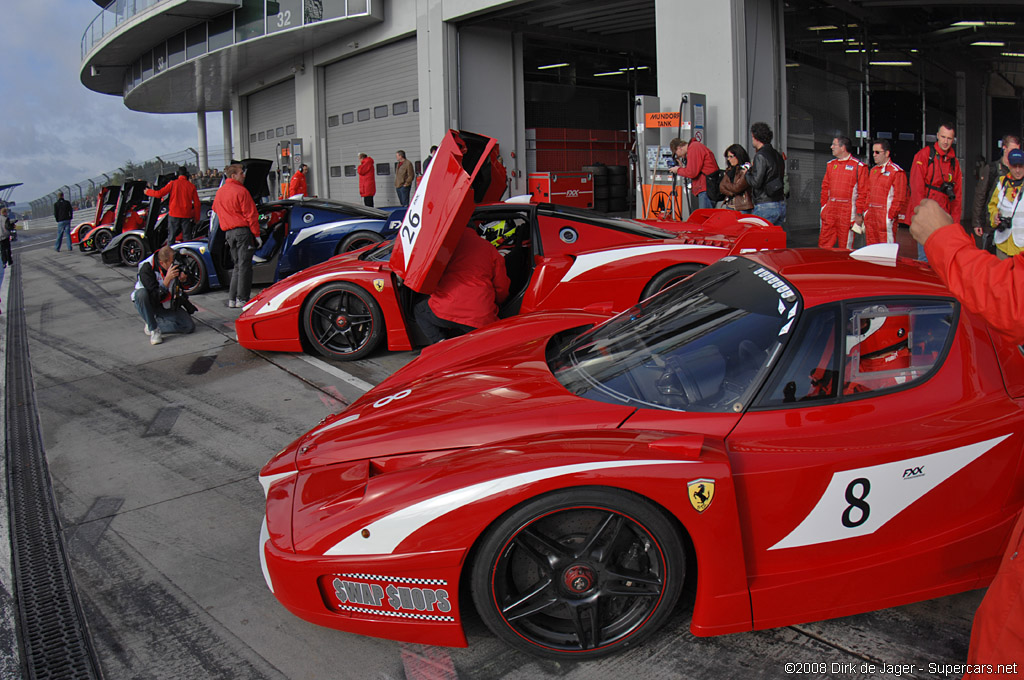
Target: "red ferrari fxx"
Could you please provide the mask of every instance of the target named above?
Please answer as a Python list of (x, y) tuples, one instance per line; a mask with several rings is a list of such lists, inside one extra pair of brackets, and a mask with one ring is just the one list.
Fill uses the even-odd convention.
[[(439, 149), (415, 195), (395, 241), (337, 257), (264, 289), (235, 321), (239, 344), (255, 350), (300, 351), (307, 347), (329, 358), (345, 360), (363, 358), (383, 342), (393, 351), (425, 344), (410, 312), (418, 299), (432, 291), (467, 223), (499, 247), (512, 288), (498, 315), (502, 318), (536, 310), (594, 306), (610, 311), (623, 309), (728, 254), (785, 247), (785, 231), (758, 218), (727, 211), (697, 211), (687, 223), (644, 223), (556, 205), (511, 202), (473, 207), (474, 200), (496, 200), (504, 189), (503, 170), (499, 164), (487, 165), (494, 140), (452, 132)], [(487, 168), (489, 188), (478, 190), (482, 166)], [(464, 156), (455, 142), (468, 141), (469, 150)]]
[(1024, 354), (959, 305), (929, 268), (908, 260), (875, 262), (845, 251), (781, 250), (724, 259), (612, 318), (592, 312), (543, 312), (510, 319), (431, 348), (341, 413), (328, 418), (273, 458), (260, 472), (267, 504), (260, 549), (266, 580), (280, 603), (305, 620), (342, 630), (417, 643), (466, 646), (462, 623), (472, 606), (497, 637), (534, 654), (580, 659), (612, 652), (650, 636), (676, 607), (686, 578), (693, 582), (691, 631), (698, 637), (776, 627), (875, 610), (982, 587), (991, 579), (1023, 501)]
[(96, 212), (92, 222), (83, 222), (72, 229), (70, 234), (72, 245), (77, 245), (84, 239), (86, 235), (97, 226), (113, 225), (117, 203), (121, 188), (119, 185), (109, 185), (101, 188), (96, 198)]
[(78, 245), (82, 252), (101, 252), (110, 242), (114, 237), (125, 231), (139, 230), (143, 229), (150, 198), (145, 196), (144, 191), (148, 183), (143, 180), (129, 180), (124, 183), (118, 193), (113, 222), (102, 222), (83, 234), (80, 232)]

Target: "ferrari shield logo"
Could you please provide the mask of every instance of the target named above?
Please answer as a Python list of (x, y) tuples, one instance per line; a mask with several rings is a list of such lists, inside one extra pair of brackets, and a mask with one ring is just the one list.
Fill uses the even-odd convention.
[(383, 279), (377, 279), (373, 280), (374, 289), (378, 292), (382, 292), (384, 288), (384, 283), (385, 283)]
[(714, 498), (715, 481), (711, 479), (699, 479), (688, 482), (688, 496), (692, 505), (697, 512), (701, 513), (708, 508)]

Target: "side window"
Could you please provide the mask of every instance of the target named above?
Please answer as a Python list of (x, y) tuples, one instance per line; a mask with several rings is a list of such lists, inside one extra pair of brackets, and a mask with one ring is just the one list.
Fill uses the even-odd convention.
[(788, 350), (758, 404), (759, 408), (785, 406), (834, 398), (837, 394), (839, 362), (836, 338), (838, 307), (810, 310), (804, 313), (799, 332), (790, 343)]
[(847, 308), (846, 367), (843, 392), (848, 395), (900, 387), (913, 383), (929, 374), (943, 354), (953, 335), (954, 307), (952, 302), (916, 303), (898, 303), (852, 305)]

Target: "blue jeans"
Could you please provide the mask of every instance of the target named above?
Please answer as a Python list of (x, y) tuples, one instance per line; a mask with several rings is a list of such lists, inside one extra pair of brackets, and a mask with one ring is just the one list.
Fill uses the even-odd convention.
[(150, 330), (158, 329), (162, 333), (192, 333), (195, 328), (195, 323), (189, 314), (181, 309), (168, 310), (161, 305), (154, 305), (145, 289), (137, 289), (132, 296), (133, 302), (139, 314), (144, 320)]
[(401, 206), (407, 206), (409, 202), (411, 187), (408, 186), (404, 187), (396, 187), (396, 192)]
[(762, 218), (778, 226), (783, 226), (786, 218), (786, 201), (780, 201), (778, 202), (770, 202), (755, 204), (753, 214)]
[(697, 194), (698, 209), (710, 209), (714, 208), (714, 204), (708, 196), (706, 191)]
[(55, 250), (59, 253), (64, 236), (67, 235), (68, 247), (69, 252), (73, 249), (71, 239), (70, 232), (71, 220), (57, 221), (58, 231), (56, 239)]

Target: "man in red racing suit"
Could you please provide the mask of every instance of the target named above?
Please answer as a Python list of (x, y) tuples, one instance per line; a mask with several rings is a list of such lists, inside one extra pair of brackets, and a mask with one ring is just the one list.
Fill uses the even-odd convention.
[[(969, 310), (982, 316), (994, 329), (1018, 343), (1024, 342), (1024, 297), (1020, 293), (1024, 288), (1024, 252), (1003, 260), (976, 247), (973, 239), (937, 202), (925, 199), (916, 209), (911, 225), (911, 234), (924, 247), (930, 264), (951, 291)], [(1017, 673), (998, 673), (998, 665), (1016, 665), (1018, 672), (1024, 664), (1024, 512), (1018, 517), (998, 570), (975, 616), (967, 662), (969, 668), (964, 678), (1002, 678), (1017, 677)], [(986, 664), (991, 664), (992, 672), (987, 672)]]
[(864, 215), (866, 244), (895, 243), (895, 224), (905, 220), (904, 215), (908, 198), (908, 188), (906, 174), (898, 165), (891, 160), (891, 144), (888, 139), (879, 139), (874, 142), (872, 146), (875, 165), (870, 170), (868, 182), (867, 210)]
[(837, 239), (839, 248), (853, 248), (853, 235), (850, 230), (854, 223), (859, 225), (863, 224), (863, 215), (867, 207), (868, 167), (850, 153), (851, 140), (843, 135), (833, 139), (832, 151), (835, 158), (828, 162), (822, 182), (820, 201), (821, 205), (821, 228), (818, 245), (822, 248), (836, 248)]

